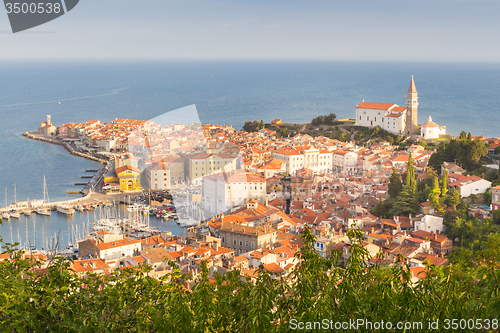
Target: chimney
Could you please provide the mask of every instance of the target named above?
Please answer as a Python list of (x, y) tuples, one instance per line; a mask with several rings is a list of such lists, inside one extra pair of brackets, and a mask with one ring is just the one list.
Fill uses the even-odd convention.
[(212, 248), (216, 251), (218, 251), (218, 243), (217, 241), (213, 241), (212, 244)]
[(373, 235), (374, 231), (374, 227), (371, 227), (371, 232)]
[(437, 240), (437, 236), (439, 235), (435, 234), (434, 235), (434, 240)]
[(444, 258), (444, 254), (442, 251), (440, 254), (441, 259), (442, 258)]

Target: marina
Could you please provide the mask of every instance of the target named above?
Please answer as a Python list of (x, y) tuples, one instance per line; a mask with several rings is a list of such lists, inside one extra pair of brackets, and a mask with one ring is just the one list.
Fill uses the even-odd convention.
[[(20, 219), (6, 219), (0, 227), (4, 243), (20, 243), (15, 248), (46, 250), (51, 247), (53, 239), (58, 239), (58, 249), (62, 250), (70, 246), (77, 246), (77, 242), (85, 239), (95, 231), (118, 232), (125, 232), (130, 233), (142, 231), (170, 232), (174, 235), (182, 235), (184, 227), (179, 225), (175, 220), (156, 215), (130, 214), (127, 210), (128, 206), (123, 204), (115, 204), (109, 203), (105, 204), (97, 202), (80, 209), (75, 209), (73, 214), (60, 213), (48, 215), (33, 214), (29, 216), (21, 214)], [(56, 231), (50, 232), (48, 226), (55, 223), (59, 227)]]

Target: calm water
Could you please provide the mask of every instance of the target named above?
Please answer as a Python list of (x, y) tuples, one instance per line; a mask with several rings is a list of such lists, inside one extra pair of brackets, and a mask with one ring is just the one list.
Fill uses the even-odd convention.
[[(202, 122), (231, 125), (240, 130), (245, 120), (262, 119), (268, 122), (275, 118), (290, 122), (305, 122), (316, 116), (334, 112), (340, 118), (353, 118), (355, 105), (363, 100), (404, 105), (410, 78), (413, 73), (419, 95), (419, 122), (423, 123), (430, 114), (438, 124), (447, 126), (448, 133), (457, 135), (462, 130), (491, 137), (499, 135), (500, 111), (498, 100), (500, 84), (500, 64), (476, 63), (360, 63), (338, 62), (272, 62), (216, 61), (208, 62), (192, 61), (148, 62), (72, 61), (61, 60), (40, 62), (0, 62), (0, 206), (5, 205), (5, 187), (8, 191), (7, 201), (12, 203), (16, 183), (18, 200), (42, 198), (43, 178), (45, 174), (51, 201), (79, 197), (65, 193), (69, 190), (81, 190), (74, 183), (79, 182), (86, 169), (98, 168), (97, 164), (68, 154), (62, 147), (25, 139), (21, 133), (33, 130), (51, 113), (53, 123), (57, 126), (67, 122), (80, 122), (92, 119), (108, 121), (118, 118), (150, 119), (165, 112), (195, 103)], [(36, 217), (36, 223), (32, 223), (33, 215), (27, 222), (29, 238), (34, 239), (34, 229), (41, 233), (42, 224), (46, 235), (52, 235), (61, 229), (65, 230), (88, 220), (83, 213), (70, 219), (55, 212), (50, 218)], [(16, 241), (18, 228), (21, 241), (25, 243), (26, 223), (24, 215), (20, 221), (10, 220), (0, 227), (0, 233), (6, 241), (10, 241), (10, 227)], [(43, 237), (37, 233), (37, 240)]]

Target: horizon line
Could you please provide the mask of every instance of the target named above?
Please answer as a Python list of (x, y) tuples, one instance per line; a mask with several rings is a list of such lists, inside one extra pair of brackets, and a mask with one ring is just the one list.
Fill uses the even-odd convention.
[(500, 57), (482, 58), (440, 58), (418, 59), (400, 59), (378, 58), (292, 58), (280, 58), (276, 57), (272, 58), (208, 58), (152, 57), (17, 57), (13, 58), (7, 57), (4, 58), (0, 57), (0, 62), (5, 61), (48, 61), (53, 60), (62, 61), (60, 60), (93, 61), (99, 60), (106, 61), (283, 61), (338, 62), (357, 62), (412, 63), (437, 63), (441, 62), (464, 63), (500, 63)]

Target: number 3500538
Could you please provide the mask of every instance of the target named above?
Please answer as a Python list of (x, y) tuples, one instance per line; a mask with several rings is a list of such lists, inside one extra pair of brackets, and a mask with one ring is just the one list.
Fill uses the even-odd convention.
[(14, 14), (23, 13), (25, 14), (30, 13), (32, 14), (37, 13), (41, 14), (44, 13), (50, 14), (53, 13), (60, 13), (62, 9), (60, 3), (29, 3), (31, 4), (25, 3), (5, 3), (7, 14), (16, 13)]

